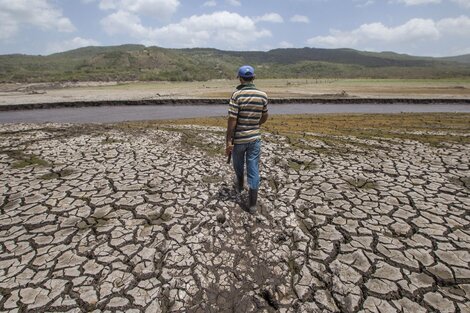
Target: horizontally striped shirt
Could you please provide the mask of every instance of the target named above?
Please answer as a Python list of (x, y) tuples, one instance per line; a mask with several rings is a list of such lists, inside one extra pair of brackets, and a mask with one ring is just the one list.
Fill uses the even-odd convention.
[(257, 89), (254, 84), (243, 84), (237, 87), (237, 89), (231, 96), (229, 110), (229, 117), (237, 118), (238, 114), (238, 120), (234, 137), (234, 144), (242, 144), (255, 141), (261, 137), (260, 132), (260, 120), (263, 114), (268, 112), (267, 106), (268, 100), (266, 93)]

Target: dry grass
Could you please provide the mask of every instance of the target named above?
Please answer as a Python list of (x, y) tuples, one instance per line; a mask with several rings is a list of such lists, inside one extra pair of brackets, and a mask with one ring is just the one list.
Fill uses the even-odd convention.
[[(263, 130), (271, 133), (289, 136), (290, 140), (295, 140), (301, 137), (310, 138), (324, 135), (337, 136), (353, 136), (364, 139), (373, 138), (389, 138), (408, 139), (437, 145), (443, 142), (470, 144), (470, 114), (466, 113), (402, 113), (400, 114), (358, 114), (278, 115), (271, 116), (267, 123), (263, 125)], [(214, 126), (225, 127), (227, 122), (225, 117), (216, 117), (214, 118), (196, 118), (166, 121), (145, 122), (146, 127), (153, 127), (161, 124)]]

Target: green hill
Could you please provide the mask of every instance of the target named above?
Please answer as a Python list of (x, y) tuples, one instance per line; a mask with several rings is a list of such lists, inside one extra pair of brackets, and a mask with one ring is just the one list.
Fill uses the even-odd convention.
[(318, 49), (314, 48), (288, 49), (277, 49), (266, 52), (254, 51), (225, 51), (214, 49), (195, 48), (191, 49), (168, 49), (157, 47), (146, 47), (142, 45), (124, 45), (105, 47), (87, 47), (46, 56), (12, 55), (0, 55), (0, 82), (82, 81), (162, 80), (183, 81), (234, 78), (237, 67), (243, 64), (251, 64), (256, 67), (258, 77), (267, 78), (441, 78), (470, 77), (470, 55), (458, 57), (442, 58), (418, 57), (390, 52), (379, 53), (358, 51), (351, 49)]

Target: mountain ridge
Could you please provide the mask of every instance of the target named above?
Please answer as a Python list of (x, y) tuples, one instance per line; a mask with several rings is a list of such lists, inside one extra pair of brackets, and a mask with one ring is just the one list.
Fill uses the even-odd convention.
[(199, 48), (171, 49), (153, 46), (147, 47), (143, 45), (129, 44), (116, 46), (89, 46), (44, 56), (14, 54), (0, 55), (0, 81), (9, 82), (70, 81), (94, 80), (98, 81), (121, 80), (159, 80), (184, 81), (232, 78), (238, 66), (242, 64), (251, 64), (256, 67), (258, 77), (267, 78), (421, 78), (470, 77), (470, 55), (438, 58), (432, 57), (421, 57), (387, 51), (383, 52), (372, 52), (349, 49), (297, 48), (280, 48), (267, 51), (228, 51), (211, 48)]

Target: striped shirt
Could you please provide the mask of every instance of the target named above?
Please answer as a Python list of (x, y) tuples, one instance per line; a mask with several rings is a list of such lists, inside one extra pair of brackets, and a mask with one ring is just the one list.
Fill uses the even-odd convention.
[(248, 83), (250, 84), (243, 84), (238, 86), (236, 91), (231, 96), (229, 108), (229, 117), (238, 118), (237, 124), (234, 137), (234, 144), (242, 144), (252, 142), (261, 138), (260, 129), (260, 120), (263, 114), (268, 112), (267, 106), (268, 100), (266, 93), (257, 89), (254, 84)]

